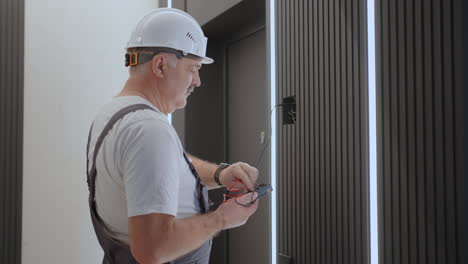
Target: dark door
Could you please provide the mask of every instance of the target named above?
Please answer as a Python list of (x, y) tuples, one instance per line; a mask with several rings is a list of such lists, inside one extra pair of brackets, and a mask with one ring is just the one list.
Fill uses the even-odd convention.
[[(261, 29), (227, 45), (227, 97), (228, 127), (227, 132), (228, 142), (228, 161), (231, 163), (239, 161), (243, 161), (255, 166), (269, 134), (268, 127), (270, 109), (269, 104), (270, 93), (267, 87), (266, 35), (265, 30)], [(255, 264), (260, 263), (270, 263), (271, 234), (270, 229), (270, 199), (268, 198), (260, 201), (259, 209), (249, 220), (246, 225), (229, 231), (229, 263)], [(263, 155), (259, 168), (259, 183), (270, 183), (270, 176), (269, 147)]]

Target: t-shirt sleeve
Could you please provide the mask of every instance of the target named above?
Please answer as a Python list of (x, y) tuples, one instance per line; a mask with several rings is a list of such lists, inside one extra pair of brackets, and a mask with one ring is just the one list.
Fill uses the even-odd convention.
[(129, 217), (154, 213), (158, 213), (167, 214), (175, 216), (177, 212), (179, 179), (176, 172), (179, 152), (177, 149), (176, 138), (169, 125), (160, 120), (144, 120), (133, 124), (126, 128), (122, 136), (121, 161), (124, 186), (126, 194), (128, 214)]

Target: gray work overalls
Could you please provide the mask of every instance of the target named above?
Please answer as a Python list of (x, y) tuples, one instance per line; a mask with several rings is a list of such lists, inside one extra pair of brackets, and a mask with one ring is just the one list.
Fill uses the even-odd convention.
[[(110, 232), (97, 213), (95, 197), (95, 180), (97, 175), (97, 171), (95, 165), (98, 152), (105, 137), (112, 128), (115, 123), (127, 114), (134, 111), (147, 109), (156, 111), (148, 105), (142, 104), (136, 104), (124, 108), (115, 114), (106, 125), (99, 137), (96, 143), (93, 155), (93, 161), (91, 170), (89, 170), (89, 161), (88, 157), (92, 126), (89, 134), (87, 148), (87, 181), (90, 194), (89, 197), (89, 205), (93, 226), (99, 242), (104, 251), (104, 255), (103, 264), (129, 264), (138, 263), (131, 254), (129, 246), (111, 237)], [(168, 263), (173, 264), (208, 264), (211, 247), (211, 240), (204, 243), (201, 247)], [(207, 188), (201, 181), (193, 165), (184, 153), (184, 157), (196, 179), (197, 185), (197, 191), (199, 203), (201, 209), (201, 213), (206, 213), (209, 209)]]

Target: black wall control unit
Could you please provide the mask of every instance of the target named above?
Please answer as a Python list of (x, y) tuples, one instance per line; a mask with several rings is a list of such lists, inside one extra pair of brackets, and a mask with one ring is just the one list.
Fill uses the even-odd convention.
[(296, 123), (296, 97), (294, 96), (290, 96), (288, 97), (284, 97), (282, 101), (282, 109), (283, 125), (294, 124)]

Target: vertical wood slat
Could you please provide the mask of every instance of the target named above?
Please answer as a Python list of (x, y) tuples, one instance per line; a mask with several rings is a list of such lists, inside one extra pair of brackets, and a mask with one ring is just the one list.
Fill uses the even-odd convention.
[[(454, 113), (464, 113), (454, 115), (454, 144), (455, 148), (454, 157), (454, 175), (464, 175), (464, 184), (457, 184), (456, 194), (454, 192), (455, 204), (455, 210), (464, 212), (464, 214), (457, 214), (455, 218), (458, 228), (462, 223), (466, 223), (468, 208), (468, 176), (466, 164), (468, 164), (468, 155), (466, 155), (468, 148), (468, 139), (463, 138), (464, 143), (460, 144), (459, 139), (466, 135), (468, 120), (468, 104), (465, 102), (468, 97), (468, 74), (465, 73), (468, 68), (468, 52), (466, 52), (466, 46), (468, 43), (468, 16), (465, 15), (468, 13), (468, 4), (462, 0), (454, 0), (450, 10), (454, 14), (452, 19), (453, 23), (452, 32), (453, 49), (451, 54), (453, 58), (453, 72), (452, 72), (454, 87), (461, 87), (461, 89), (454, 89), (454, 96), (452, 102)], [(457, 234), (457, 248), (462, 249), (468, 242), (468, 229), (465, 224), (463, 230), (457, 230), (463, 234)], [(468, 258), (468, 251), (464, 250), (458, 250), (457, 261), (466, 262)], [(454, 54), (463, 54), (462, 56), (454, 56)]]
[[(301, 176), (297, 174), (297, 162), (298, 152), (297, 145), (298, 135), (297, 137), (298, 126), (288, 126), (289, 131), (290, 157), (289, 155), (290, 167), (289, 175), (291, 175), (290, 189), (291, 193), (290, 194), (292, 206), (291, 207), (291, 223), (297, 223), (292, 225), (291, 234), (293, 238), (291, 241), (293, 255), (300, 256), (299, 249), (300, 246), (298, 234), (299, 224), (300, 219), (297, 216), (299, 209), (298, 207), (299, 203), (299, 198), (297, 197), (299, 185), (297, 183), (298, 178)], [(289, 90), (288, 94), (297, 94), (297, 90), (293, 88), (298, 86), (298, 78), (297, 74), (299, 69), (299, 63), (297, 55), (298, 51), (298, 34), (299, 36), (297, 21), (297, 1), (291, 1), (290, 5), (291, 11), (291, 24), (295, 30), (291, 32), (291, 52), (290, 63), (291, 69)]]
[(21, 263), (21, 240), (22, 186), (23, 112), (23, 94), (24, 28), (24, 1), (0, 0), (0, 31), (3, 35), (0, 39), (0, 120), (1, 124), (0, 129), (0, 179), (0, 209), (1, 213), (0, 218), (0, 263)]
[(336, 200), (337, 202), (336, 183), (336, 125), (336, 103), (338, 100), (336, 93), (337, 73), (335, 65), (336, 50), (335, 47), (338, 42), (335, 37), (335, 25), (338, 21), (335, 15), (335, 1), (329, 1), (330, 33), (330, 76), (330, 111), (329, 115), (330, 125), (330, 148), (329, 152), (330, 180), (330, 189), (329, 187), (330, 203), (330, 245), (329, 243), (331, 257), (330, 260), (333, 263), (337, 263), (337, 247), (336, 243), (337, 239), (337, 223), (336, 211), (337, 207)]
[(323, 214), (323, 230), (324, 234), (323, 247), (323, 252), (324, 254), (322, 260), (324, 262), (331, 261), (329, 252), (330, 250), (329, 238), (331, 230), (329, 224), (331, 220), (329, 216), (329, 211), (331, 206), (329, 203), (329, 168), (328, 164), (329, 160), (329, 155), (328, 155), (330, 143), (329, 140), (329, 123), (328, 110), (330, 105), (329, 98), (329, 93), (330, 89), (329, 84), (329, 18), (328, 8), (329, 0), (323, 0), (322, 5), (322, 10), (323, 24), (322, 22), (323, 50), (322, 62), (323, 72), (323, 79), (321, 89), (322, 97), (322, 101), (321, 105), (322, 109), (322, 119), (320, 124), (323, 128), (321, 137), (322, 149), (322, 174), (321, 172), (322, 180), (323, 198), (322, 202)]
[[(300, 256), (298, 260), (302, 263), (305, 261), (307, 246), (307, 242), (304, 235), (307, 231), (304, 212), (308, 211), (305, 206), (305, 179), (304, 175), (306, 175), (304, 171), (306, 166), (304, 159), (305, 156), (304, 149), (305, 142), (304, 129), (305, 120), (304, 115), (300, 115), (296, 118), (300, 124), (296, 136), (296, 144), (298, 151), (298, 156), (296, 160), (297, 175), (301, 175), (298, 180), (297, 185), (299, 192), (297, 196), (299, 205), (299, 211), (297, 215), (299, 219), (299, 224), (296, 232), (298, 233), (298, 242), (300, 246), (298, 255)], [(306, 57), (304, 46), (304, 26), (305, 18), (303, 13), (305, 2), (301, 1), (298, 1), (297, 6), (297, 13), (298, 42), (297, 57), (299, 65), (298, 74), (298, 83), (299, 87), (305, 87), (304, 78), (305, 80), (304, 71), (305, 67), (304, 62), (304, 57)], [(304, 113), (305, 100), (305, 89), (300, 89), (298, 93), (298, 112)]]
[(343, 233), (343, 223), (342, 219), (344, 219), (343, 207), (343, 175), (342, 142), (343, 128), (342, 121), (343, 83), (343, 72), (342, 70), (344, 63), (342, 63), (343, 43), (344, 38), (343, 33), (344, 25), (343, 27), (344, 20), (342, 19), (341, 10), (343, 6), (341, 1), (335, 1), (335, 17), (336, 21), (335, 28), (335, 36), (336, 40), (335, 45), (335, 50), (336, 54), (335, 58), (336, 80), (336, 121), (336, 145), (335, 149), (336, 159), (336, 188), (335, 190), (337, 195), (336, 206), (336, 234), (335, 239), (336, 239), (334, 247), (337, 249), (336, 254), (336, 263), (342, 264), (345, 263), (343, 257), (343, 238), (341, 234)]
[(320, 190), (321, 186), (319, 181), (320, 177), (319, 167), (319, 155), (320, 157), (319, 148), (319, 126), (314, 125), (319, 121), (319, 98), (318, 94), (319, 84), (319, 53), (319, 25), (318, 21), (320, 20), (319, 14), (318, 1), (313, 1), (314, 18), (313, 23), (307, 26), (313, 27), (314, 32), (312, 37), (313, 47), (313, 63), (314, 67), (313, 76), (313, 83), (309, 83), (310, 87), (313, 91), (313, 110), (312, 112), (313, 118), (310, 122), (313, 129), (313, 143), (310, 147), (314, 150), (313, 165), (314, 189), (314, 197), (313, 201), (314, 205), (314, 225), (313, 227), (315, 235), (312, 239), (315, 241), (315, 247), (311, 249), (314, 253), (313, 261), (316, 263), (320, 263), (320, 247), (321, 243), (320, 234), (321, 236), (320, 227)]
[[(349, 17), (349, 7), (351, 3), (345, 0), (340, 1), (343, 3), (341, 12), (343, 17), (344, 31), (343, 30), (344, 39), (342, 48), (343, 52), (342, 57), (344, 60), (342, 72), (344, 79), (343, 86), (343, 96), (342, 100), (343, 104), (343, 117), (342, 121), (343, 125), (343, 141), (342, 152), (344, 156), (343, 159), (343, 169), (342, 173), (344, 180), (343, 189), (343, 201), (344, 215), (343, 219), (350, 219), (350, 212), (348, 204), (349, 200), (349, 185), (350, 181), (347, 173), (349, 170), (349, 137), (347, 132), (349, 129), (347, 120), (349, 112), (348, 110), (349, 80), (349, 72), (350, 66), (349, 61), (349, 56), (350, 48), (348, 43), (350, 38), (350, 32), (347, 28)], [(347, 260), (351, 259), (350, 249), (350, 221), (343, 221), (344, 230), (343, 235), (343, 243), (344, 259)]]
[[(406, 175), (408, 183), (407, 193), (408, 209), (407, 223), (408, 231), (408, 239), (403, 246), (408, 252), (407, 263), (417, 263), (418, 259), (418, 250), (415, 246), (411, 247), (408, 245), (415, 245), (418, 239), (417, 235), (418, 221), (417, 206), (416, 163), (416, 149), (415, 144), (408, 144), (408, 142), (416, 142), (416, 119), (415, 102), (416, 98), (415, 93), (415, 89), (406, 89), (406, 100), (407, 118), (406, 123), (408, 134), (407, 141), (403, 144), (407, 146), (405, 150), (408, 156), (406, 162), (407, 162)], [(414, 16), (409, 15), (414, 13), (414, 2), (410, 1), (404, 2), (405, 13), (403, 17), (403, 25), (406, 29), (404, 37), (405, 39), (406, 46), (403, 47), (406, 67), (406, 81), (410, 86), (415, 87), (415, 72), (414, 68), (415, 62), (415, 53), (409, 53), (408, 50), (415, 48), (415, 35)]]
[(343, 0), (286, 1), (278, 0), (276, 4), (277, 16), (277, 95), (279, 103), (283, 97), (295, 95), (297, 103), (297, 124), (283, 127), (281, 118), (278, 122), (278, 153), (277, 157), (278, 169), (278, 252), (292, 257), (294, 263), (367, 263), (369, 254), (368, 250), (367, 145), (367, 88), (366, 1), (360, 0), (347, 1)]
[[(424, 186), (426, 181), (424, 175), (425, 175), (424, 156), (424, 137), (420, 136), (424, 131), (423, 124), (424, 116), (423, 105), (424, 101), (422, 96), (423, 92), (423, 67), (420, 65), (424, 65), (423, 56), (423, 11), (421, 8), (422, 0), (415, 1), (415, 38), (416, 42), (415, 49), (415, 63), (416, 81), (415, 85), (416, 109), (416, 129), (415, 134), (417, 135), (416, 148), (416, 177), (417, 185)], [(425, 192), (424, 188), (419, 188), (415, 191), (418, 193), (417, 200), (418, 216), (418, 235), (419, 245), (417, 245), (418, 259), (421, 263), (427, 263), (427, 246), (426, 248), (427, 235), (425, 231), (426, 221), (426, 209), (423, 203), (425, 200)], [(387, 253), (390, 254), (391, 250)]]
[(456, 63), (460, 56), (461, 46), (457, 46), (463, 35), (460, 19), (462, 11), (457, 11), (456, 6), (461, 10), (461, 0), (414, 0), (402, 1), (381, 0), (377, 2), (376, 8), (377, 40), (376, 52), (377, 64), (378, 149), (379, 223), (379, 247), (380, 263), (466, 263), (462, 250), (463, 236), (461, 224), (462, 214), (460, 206), (463, 164), (457, 156), (462, 154), (461, 145), (463, 134), (458, 133), (463, 113), (463, 74), (455, 68), (464, 68), (460, 61)]
[(319, 72), (318, 81), (319, 85), (318, 89), (319, 117), (317, 124), (319, 128), (318, 141), (319, 155), (318, 163), (319, 173), (319, 190), (320, 194), (319, 203), (319, 208), (320, 223), (319, 227), (320, 233), (320, 263), (325, 262), (326, 256), (326, 231), (325, 201), (325, 174), (324, 164), (325, 154), (324, 146), (325, 144), (324, 132), (325, 128), (324, 121), (324, 117), (325, 113), (324, 108), (324, 102), (325, 98), (324, 94), (325, 78), (325, 39), (324, 27), (325, 22), (324, 13), (325, 0), (319, 0), (319, 23), (318, 21), (319, 29), (319, 57), (318, 61), (319, 65)]
[[(314, 240), (309, 238), (313, 237), (313, 220), (312, 213), (314, 209), (314, 204), (310, 202), (312, 196), (309, 186), (313, 186), (311, 174), (312, 175), (311, 166), (312, 168), (311, 160), (313, 156), (312, 151), (310, 148), (312, 135), (313, 133), (310, 127), (310, 123), (311, 115), (306, 116), (302, 114), (304, 124), (302, 134), (302, 136), (305, 140), (303, 161), (305, 165), (305, 175), (309, 175), (309, 177), (305, 177), (304, 185), (302, 189), (304, 197), (304, 204), (305, 220), (304, 224), (305, 228), (304, 238), (306, 242), (305, 247), (305, 251), (304, 261), (311, 261), (313, 258), (313, 254), (311, 249), (315, 246)], [(312, 58), (312, 51), (310, 48), (313, 42), (311, 41), (312, 33), (312, 26), (303, 26), (304, 44), (303, 42), (304, 56), (304, 67), (303, 71), (304, 81), (303, 85), (306, 87), (312, 82), (313, 74), (312, 76), (313, 70), (310, 62)], [(310, 1), (305, 1), (303, 8), (304, 25), (310, 25), (313, 18), (312, 15), (312, 7)], [(303, 113), (307, 112), (310, 113), (310, 109), (312, 102), (311, 89), (305, 89), (303, 101), (304, 106), (301, 111)], [(307, 210), (307, 208), (311, 208), (311, 210)]]

